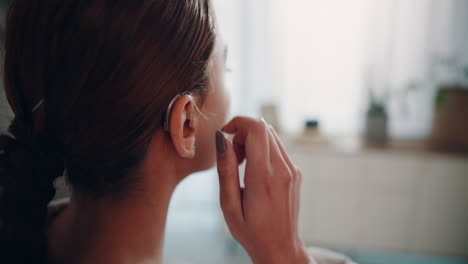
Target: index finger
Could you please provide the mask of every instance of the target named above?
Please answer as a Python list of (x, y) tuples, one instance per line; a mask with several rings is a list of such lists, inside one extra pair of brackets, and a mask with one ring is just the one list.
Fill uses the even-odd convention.
[(265, 165), (269, 164), (270, 160), (269, 138), (268, 126), (265, 122), (256, 120), (252, 118), (246, 117), (236, 117), (231, 121), (223, 128), (223, 132), (236, 135), (236, 143), (240, 144), (245, 146), (245, 157), (247, 162), (251, 162), (258, 165), (262, 164)]

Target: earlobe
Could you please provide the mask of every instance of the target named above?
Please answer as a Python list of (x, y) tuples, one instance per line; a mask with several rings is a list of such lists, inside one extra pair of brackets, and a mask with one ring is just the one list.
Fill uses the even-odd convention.
[(172, 141), (174, 147), (176, 151), (182, 158), (191, 159), (195, 157), (195, 149), (196, 137), (197, 121), (196, 106), (192, 96), (187, 94), (186, 94), (179, 97), (175, 103), (174, 103), (170, 117), (169, 128), (170, 126), (170, 137)]

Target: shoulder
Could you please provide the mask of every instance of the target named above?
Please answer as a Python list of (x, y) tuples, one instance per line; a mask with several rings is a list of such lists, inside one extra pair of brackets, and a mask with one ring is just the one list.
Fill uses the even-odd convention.
[(307, 249), (307, 251), (311, 259), (311, 260), (310, 264), (357, 264), (347, 257), (341, 254), (325, 249), (313, 247)]

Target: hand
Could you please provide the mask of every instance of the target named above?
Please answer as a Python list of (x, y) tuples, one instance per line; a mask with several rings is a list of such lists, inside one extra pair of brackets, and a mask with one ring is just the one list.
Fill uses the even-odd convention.
[[(234, 135), (232, 144), (218, 131), (216, 136), (218, 173), (220, 181), (220, 195), (221, 205), (226, 222), (234, 238), (246, 249), (254, 264), (307, 264), (309, 261), (302, 242), (298, 233), (299, 194), (302, 175), (289, 158), (279, 138), (271, 126), (264, 121), (260, 121), (245, 117), (236, 117), (222, 131)], [(245, 176), (245, 188), (241, 189), (238, 174), (238, 165), (245, 159), (246, 161)]]

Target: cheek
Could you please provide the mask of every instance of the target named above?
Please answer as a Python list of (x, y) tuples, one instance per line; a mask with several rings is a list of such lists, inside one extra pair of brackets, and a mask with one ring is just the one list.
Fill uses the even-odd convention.
[(195, 159), (197, 163), (197, 170), (205, 170), (210, 168), (214, 166), (216, 161), (216, 157), (215, 134), (215, 130), (214, 132), (208, 131), (207, 132), (202, 138), (199, 138), (199, 142), (197, 144), (197, 148), (196, 152), (197, 158)]
[(223, 127), (226, 123), (229, 110), (229, 96), (223, 89), (210, 95), (205, 102), (205, 104), (202, 110), (204, 114), (208, 117), (208, 121), (204, 117), (200, 117), (200, 129), (197, 137), (196, 150), (196, 157), (195, 159), (197, 170), (205, 170), (210, 168), (215, 164), (216, 158), (215, 133)]
[(222, 124), (218, 124), (214, 125), (214, 122), (210, 122), (210, 120), (204, 121), (205, 123), (197, 138), (196, 145), (196, 155), (194, 161), (193, 159), (194, 165), (193, 167), (195, 171), (199, 171), (206, 170), (214, 166), (216, 162), (216, 150), (215, 135), (216, 131), (222, 127)]

